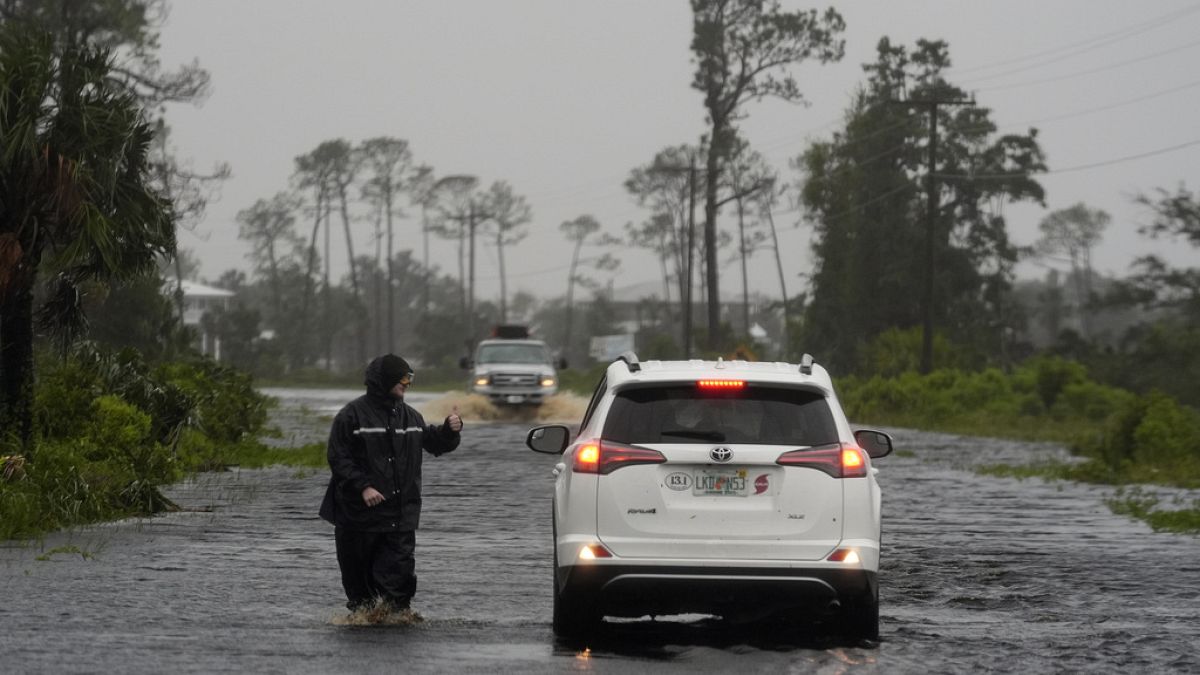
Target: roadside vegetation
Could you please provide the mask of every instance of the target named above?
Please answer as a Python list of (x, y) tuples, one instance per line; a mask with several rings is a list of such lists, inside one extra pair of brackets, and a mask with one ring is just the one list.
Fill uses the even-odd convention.
[[(11, 436), (0, 447), (5, 472), (0, 484), (0, 539), (27, 538), (67, 526), (156, 513), (178, 508), (161, 493), (161, 487), (194, 472), (220, 470), (231, 466), (256, 467), (278, 464), (316, 467), (325, 465), (324, 447), (274, 448), (263, 443), (271, 400), (255, 391), (248, 375), (199, 358), (148, 365), (135, 351), (110, 352), (84, 343), (64, 358), (56, 354), (42, 354), (33, 404), (36, 434), (24, 456)], [(36, 457), (35, 461), (23, 462), (22, 456)]]
[[(1034, 477), (1124, 486), (1153, 484), (1192, 489), (1200, 488), (1200, 412), (1157, 390), (1139, 394), (1093, 380), (1084, 365), (1055, 356), (1031, 359), (1007, 374), (995, 368), (979, 371), (941, 369), (926, 375), (908, 372), (888, 377), (845, 377), (837, 381), (840, 396), (849, 416), (860, 422), (995, 437), (1058, 442), (1067, 445), (1078, 460), (1069, 462), (1049, 461), (1025, 466), (993, 465), (982, 467), (983, 473), (1024, 479)], [(1159, 501), (1136, 490), (1122, 490), (1108, 502), (1114, 511), (1147, 521), (1155, 528), (1200, 533), (1200, 504), (1184, 505), (1180, 508), (1160, 508)]]

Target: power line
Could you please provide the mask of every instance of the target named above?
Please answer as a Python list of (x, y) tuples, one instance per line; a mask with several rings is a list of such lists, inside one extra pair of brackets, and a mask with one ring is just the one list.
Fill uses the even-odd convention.
[(1009, 124), (996, 129), (1008, 129), (1021, 126), (1064, 120), (1113, 109), (1157, 98), (1174, 93), (1200, 86), (1200, 79), (1185, 84), (1132, 98), (1096, 107), (1059, 115)]
[(1063, 75), (1031, 81), (982, 88), (977, 90), (983, 92), (1001, 91), (1011, 89), (1051, 83), (1099, 73), (1162, 57), (1200, 45), (1200, 40), (1191, 42), (1157, 52), (1128, 60)]
[(1142, 23), (1075, 42), (1019, 57), (960, 69), (955, 67), (952, 71), (956, 76), (1019, 63), (1042, 57), (1051, 55), (1100, 42), (1107, 44), (1124, 39), (1173, 22), (1185, 16), (1200, 11), (1200, 5), (1194, 5), (1183, 9), (1168, 13)]
[[(1200, 11), (1200, 5), (1198, 5), (1122, 31), (1076, 45), (1063, 47), (1052, 51), (1063, 51), (1066, 52), (1051, 59), (1013, 69), (968, 80), (970, 84), (992, 80), (1014, 74), (1044, 67), (1099, 48), (1111, 45), (1175, 22), (1178, 18)], [(960, 75), (965, 71), (958, 71), (955, 75)]]
[(998, 180), (1075, 172), (1113, 165), (1177, 151), (1189, 147), (1200, 145), (1200, 138), (1159, 149), (1116, 158), (1035, 173), (1016, 172), (992, 174), (938, 174), (939, 178), (962, 180)]

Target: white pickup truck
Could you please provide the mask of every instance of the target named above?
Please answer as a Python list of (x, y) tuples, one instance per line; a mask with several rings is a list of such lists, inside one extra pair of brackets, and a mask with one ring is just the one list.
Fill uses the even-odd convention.
[(566, 360), (554, 358), (545, 342), (529, 337), (528, 329), (518, 326), (500, 326), (492, 332), (495, 337), (481, 341), (477, 347), (473, 358), (463, 358), (459, 364), (470, 373), (467, 390), (486, 396), (495, 405), (540, 405), (545, 399), (558, 391), (558, 369), (567, 367)]

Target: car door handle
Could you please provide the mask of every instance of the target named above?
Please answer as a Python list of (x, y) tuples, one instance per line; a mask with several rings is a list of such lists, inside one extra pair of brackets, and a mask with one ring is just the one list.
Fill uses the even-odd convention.
[(555, 476), (559, 476), (562, 471), (565, 470), (565, 463), (557, 463), (551, 473)]

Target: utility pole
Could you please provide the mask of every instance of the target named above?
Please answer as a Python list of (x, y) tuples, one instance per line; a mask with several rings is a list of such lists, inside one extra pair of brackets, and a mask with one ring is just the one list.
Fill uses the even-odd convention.
[(468, 320), (468, 334), (473, 344), (476, 337), (474, 308), (475, 292), (475, 258), (476, 206), (473, 197), (469, 203), (468, 216), (469, 250), (469, 275), (467, 308)]
[(944, 105), (975, 105), (975, 100), (934, 98), (926, 100), (897, 100), (892, 103), (925, 109), (929, 116), (928, 167), (926, 179), (927, 199), (926, 226), (924, 248), (925, 268), (922, 316), (922, 348), (920, 366), (920, 373), (929, 374), (933, 367), (933, 344), (934, 324), (933, 311), (935, 280), (936, 224), (940, 195), (936, 182), (937, 127), (938, 107)]
[(692, 356), (692, 292), (693, 288), (692, 277), (695, 223), (696, 180), (697, 172), (694, 153), (689, 164), (689, 209), (686, 268), (686, 280), (683, 317), (683, 342), (685, 359), (690, 360)]

